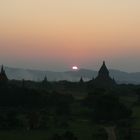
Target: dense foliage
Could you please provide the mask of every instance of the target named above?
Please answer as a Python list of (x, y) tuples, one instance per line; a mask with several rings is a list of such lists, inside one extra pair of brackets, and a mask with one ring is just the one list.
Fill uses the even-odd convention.
[[(90, 137), (95, 140), (99, 139), (107, 139), (108, 135), (103, 126), (110, 125), (120, 130), (121, 127), (123, 131), (126, 130), (125, 137), (131, 134), (127, 133), (128, 127), (131, 131), (135, 119), (133, 116), (133, 107), (139, 106), (140, 92), (140, 87), (135, 85), (117, 85), (114, 87), (99, 87), (95, 86), (90, 83), (82, 81), (78, 82), (70, 82), (66, 81), (54, 82), (49, 82), (46, 80), (42, 82), (22, 81), (10, 81), (8, 84), (0, 86), (0, 129), (3, 130), (48, 130), (54, 129), (61, 130), (66, 130), (62, 132), (57, 131), (50, 136), (50, 140), (75, 140), (79, 139), (75, 133), (75, 130), (70, 129), (73, 124), (76, 129), (77, 122), (88, 122), (94, 129), (97, 124), (100, 128), (90, 134)], [(130, 102), (126, 102), (127, 98), (133, 98), (137, 100)]]

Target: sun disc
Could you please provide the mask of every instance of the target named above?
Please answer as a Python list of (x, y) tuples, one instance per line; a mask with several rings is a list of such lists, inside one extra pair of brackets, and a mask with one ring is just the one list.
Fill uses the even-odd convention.
[(72, 69), (74, 70), (78, 70), (78, 67), (77, 66), (73, 66)]

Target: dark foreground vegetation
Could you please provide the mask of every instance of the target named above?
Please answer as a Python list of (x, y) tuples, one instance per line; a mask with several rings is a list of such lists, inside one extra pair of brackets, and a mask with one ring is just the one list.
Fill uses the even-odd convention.
[(98, 86), (91, 82), (84, 82), (81, 80), (78, 82), (71, 82), (65, 81), (53, 82), (49, 82), (45, 80), (41, 82), (23, 81), (9, 81), (8, 83), (0, 85), (0, 139), (4, 140), (60, 140), (108, 140), (110, 136), (112, 140), (140, 140), (140, 85), (125, 85), (103, 86)]

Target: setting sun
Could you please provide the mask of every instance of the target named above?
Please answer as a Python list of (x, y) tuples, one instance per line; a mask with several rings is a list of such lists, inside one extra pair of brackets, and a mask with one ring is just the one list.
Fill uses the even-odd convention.
[(73, 66), (72, 68), (73, 70), (77, 70), (80, 69), (76, 66)]

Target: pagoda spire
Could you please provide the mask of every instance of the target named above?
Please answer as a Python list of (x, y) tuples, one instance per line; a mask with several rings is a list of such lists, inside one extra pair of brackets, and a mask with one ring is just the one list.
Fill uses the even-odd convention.
[(3, 64), (1, 67), (1, 73), (5, 73)]
[(106, 66), (105, 61), (103, 61), (103, 63), (100, 69), (98, 74), (99, 76), (108, 77), (109, 75), (109, 71)]
[(81, 75), (80, 82), (81, 83), (85, 82), (84, 81), (82, 76)]
[(8, 79), (4, 69), (4, 68), (3, 64), (1, 67), (0, 78), (0, 83), (3, 84), (7, 83)]
[(103, 63), (100, 69), (99, 70), (98, 75), (95, 79), (95, 83), (99, 84), (100, 86), (100, 84), (105, 85), (110, 85), (115, 84), (115, 80), (110, 77), (108, 67), (107, 69), (106, 64), (104, 60)]

